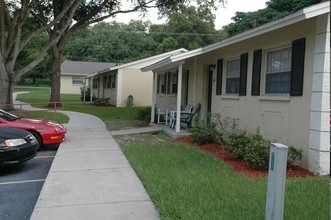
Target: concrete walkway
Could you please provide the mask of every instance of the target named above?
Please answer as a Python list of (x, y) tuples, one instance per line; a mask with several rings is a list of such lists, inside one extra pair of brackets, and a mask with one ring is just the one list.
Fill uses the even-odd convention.
[(98, 118), (94, 116), (82, 113), (63, 111), (70, 119), (67, 125), (68, 132), (66, 136), (66, 141), (61, 144), (58, 150), (31, 217), (32, 220), (73, 220), (71, 219), (88, 220), (92, 219), (103, 220), (134, 219), (153, 220), (160, 219), (156, 210), (140, 180), (137, 176), (103, 122)]

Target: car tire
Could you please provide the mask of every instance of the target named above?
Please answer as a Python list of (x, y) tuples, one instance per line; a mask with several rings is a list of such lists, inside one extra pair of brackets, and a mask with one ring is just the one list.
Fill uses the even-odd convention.
[(36, 139), (39, 145), (39, 147), (42, 147), (43, 145), (42, 139), (39, 133), (38, 133), (34, 131), (29, 131)]

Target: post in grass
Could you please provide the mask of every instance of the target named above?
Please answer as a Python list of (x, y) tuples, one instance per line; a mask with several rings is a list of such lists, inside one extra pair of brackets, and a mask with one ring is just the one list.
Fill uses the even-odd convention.
[(284, 206), (285, 183), (286, 177), (287, 158), (288, 152), (288, 146), (278, 143), (272, 143), (270, 147), (269, 169), (268, 178), (268, 186), (266, 208), (266, 213), (265, 220), (283, 220)]

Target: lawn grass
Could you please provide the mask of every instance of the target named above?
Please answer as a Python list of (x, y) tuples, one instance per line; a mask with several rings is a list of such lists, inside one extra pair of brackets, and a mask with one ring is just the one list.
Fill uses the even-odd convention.
[[(142, 122), (139, 118), (138, 114), (139, 110), (145, 109), (142, 107), (129, 107), (118, 108), (111, 106), (97, 106), (93, 104), (86, 103), (80, 102), (80, 95), (65, 94), (61, 94), (61, 100), (64, 106), (63, 110), (68, 111), (74, 111), (94, 115), (98, 117), (106, 123), (108, 130), (117, 130), (147, 126), (146, 122)], [(50, 92), (49, 88), (31, 88), (26, 89), (20, 89), (17, 91), (25, 91), (29, 93), (17, 94), (17, 100), (28, 103), (41, 103), (39, 104), (32, 104), (33, 107), (41, 108), (45, 108), (49, 102)]]
[[(17, 96), (17, 100), (29, 103), (37, 103), (44, 102), (44, 105), (49, 102), (50, 98), (50, 88), (48, 87), (38, 87), (36, 88), (21, 88), (15, 89), (15, 92), (26, 92), (28, 93), (18, 94)], [(74, 94), (61, 94), (61, 101), (65, 103), (74, 102), (80, 102), (80, 95)]]
[[(209, 154), (181, 143), (176, 142), (161, 133), (156, 135), (135, 135), (115, 137), (126, 156), (142, 181), (159, 212), (162, 219), (264, 219), (265, 211), (267, 183), (267, 177), (253, 179), (234, 172), (220, 160)], [(316, 177), (310, 178), (287, 179), (286, 186), (284, 219), (329, 219), (330, 198), (329, 189), (329, 177)], [(137, 119), (137, 112), (140, 108), (128, 108), (98, 107), (88, 104), (79, 103), (79, 96), (73, 97), (62, 95), (62, 100), (65, 104), (65, 110), (82, 112), (99, 116), (110, 127), (122, 123), (126, 126), (131, 122), (122, 122), (126, 120), (133, 122)], [(49, 102), (49, 91), (40, 92), (39, 88), (28, 94), (19, 95), (20, 100), (26, 102)]]
[[(234, 172), (220, 160), (213, 156), (198, 149), (174, 141), (161, 133), (156, 135), (145, 134), (115, 137), (129, 161), (142, 181), (160, 214), (161, 219), (254, 219), (265, 219), (265, 214), (267, 183), (267, 177), (259, 178), (250, 178)], [(287, 179), (286, 184), (284, 219), (298, 219), (302, 220), (319, 219), (329, 219), (330, 202), (329, 185), (329, 177), (312, 177), (310, 178)]]
[(55, 121), (61, 124), (63, 124), (68, 123), (69, 119), (70, 118), (66, 115), (62, 113), (56, 112), (55, 118), (53, 112), (35, 111), (27, 112), (29, 111), (25, 112), (24, 111), (24, 116), (27, 117), (35, 118), (39, 119), (43, 119)]

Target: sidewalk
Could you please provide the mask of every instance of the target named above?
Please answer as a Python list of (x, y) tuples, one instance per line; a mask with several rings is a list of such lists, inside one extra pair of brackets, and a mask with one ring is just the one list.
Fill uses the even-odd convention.
[(142, 184), (103, 122), (98, 118), (94, 116), (82, 113), (63, 111), (70, 119), (67, 125), (68, 132), (66, 136), (66, 141), (61, 144), (58, 150), (31, 217), (32, 220), (59, 220), (70, 220), (74, 219), (85, 220), (95, 219), (102, 220), (134, 219), (153, 220), (159, 219), (159, 216), (155, 209), (154, 205), (151, 201)]

